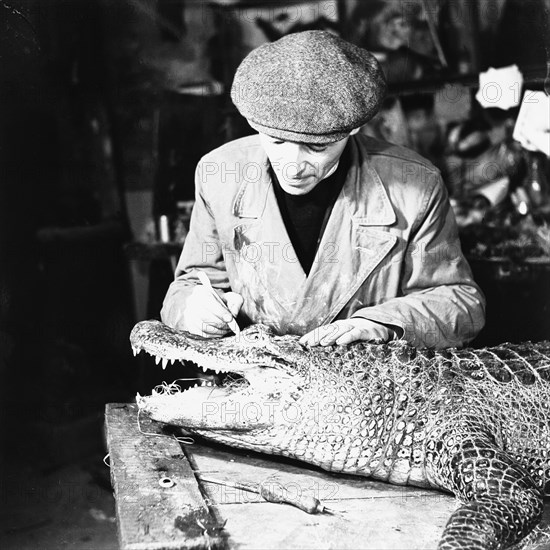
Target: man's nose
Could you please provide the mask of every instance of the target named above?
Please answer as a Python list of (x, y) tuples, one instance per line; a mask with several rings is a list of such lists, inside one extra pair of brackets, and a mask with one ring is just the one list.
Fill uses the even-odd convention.
[(294, 143), (287, 143), (288, 146), (285, 152), (285, 160), (288, 164), (290, 169), (292, 168), (298, 173), (304, 168), (304, 164), (307, 160), (307, 151), (303, 145)]

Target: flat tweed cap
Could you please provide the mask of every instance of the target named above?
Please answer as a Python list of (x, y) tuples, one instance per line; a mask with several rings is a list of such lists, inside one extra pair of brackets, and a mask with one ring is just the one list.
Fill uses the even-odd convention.
[(375, 115), (386, 92), (386, 81), (382, 70), (375, 57), (367, 51), (325, 31), (306, 31), (288, 35), (272, 43), (265, 44), (252, 51), (242, 62), (236, 72), (231, 92), (233, 102), (252, 127), (258, 131), (283, 140), (318, 144), (329, 143), (342, 139), (352, 130), (363, 125)]

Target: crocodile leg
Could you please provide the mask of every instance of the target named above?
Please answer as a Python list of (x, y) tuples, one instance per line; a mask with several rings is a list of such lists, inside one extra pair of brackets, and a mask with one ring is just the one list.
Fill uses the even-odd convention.
[(444, 530), (439, 546), (439, 550), (482, 550), (507, 548), (527, 535), (541, 519), (543, 506), (543, 495), (527, 471), (498, 446), (493, 437), (488, 434), (488, 427), (480, 425), (479, 419), (463, 419), (459, 422), (446, 422), (446, 428), (438, 427), (427, 441), (427, 476), (439, 486), (454, 493), (463, 503), (451, 516)]

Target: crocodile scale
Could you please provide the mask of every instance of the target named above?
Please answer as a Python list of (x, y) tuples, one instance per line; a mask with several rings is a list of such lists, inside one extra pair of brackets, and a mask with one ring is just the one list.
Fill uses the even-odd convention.
[[(189, 360), (203, 367), (239, 374), (243, 380), (226, 384), (216, 400), (218, 388), (194, 388), (179, 393), (155, 391), (148, 397), (137, 396), (138, 406), (154, 419), (184, 427), (188, 431), (236, 447), (295, 458), (333, 472), (366, 476), (392, 483), (436, 488), (454, 493), (462, 503), (448, 521), (439, 544), (439, 549), (503, 549), (523, 539), (541, 520), (544, 495), (550, 493), (550, 342), (507, 344), (481, 349), (417, 349), (400, 340), (383, 345), (360, 342), (348, 346), (306, 347), (299, 344), (297, 336), (277, 336), (261, 324), (247, 328), (237, 337), (209, 340), (174, 330), (157, 321), (138, 322), (130, 337), (134, 353), (143, 350), (165, 361)], [(200, 404), (203, 413), (221, 405), (227, 405), (225, 416), (193, 418), (187, 411)], [(258, 414), (245, 416), (244, 406)], [(243, 418), (236, 418), (240, 404)]]

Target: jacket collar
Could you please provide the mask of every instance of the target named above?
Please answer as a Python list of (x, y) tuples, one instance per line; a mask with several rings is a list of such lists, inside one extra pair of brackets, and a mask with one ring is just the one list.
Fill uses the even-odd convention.
[(373, 226), (386, 226), (395, 223), (396, 215), (385, 188), (377, 172), (374, 168), (368, 152), (360, 149), (356, 139), (352, 135), (352, 161), (348, 179), (343, 190), (348, 210), (354, 222), (360, 225)]
[[(350, 139), (352, 148), (352, 155), (351, 166), (339, 200), (343, 198), (350, 215), (356, 224), (370, 226), (385, 226), (393, 224), (396, 220), (396, 216), (384, 186), (378, 174), (374, 168), (367, 152), (360, 150), (356, 137), (352, 135)], [(265, 154), (262, 150), (260, 155), (250, 163), (246, 171), (250, 176), (245, 178), (238, 191), (233, 204), (233, 212), (236, 217), (243, 218), (261, 218), (264, 214), (270, 193), (274, 193), (269, 172), (269, 164)], [(250, 177), (254, 172), (255, 177)]]

